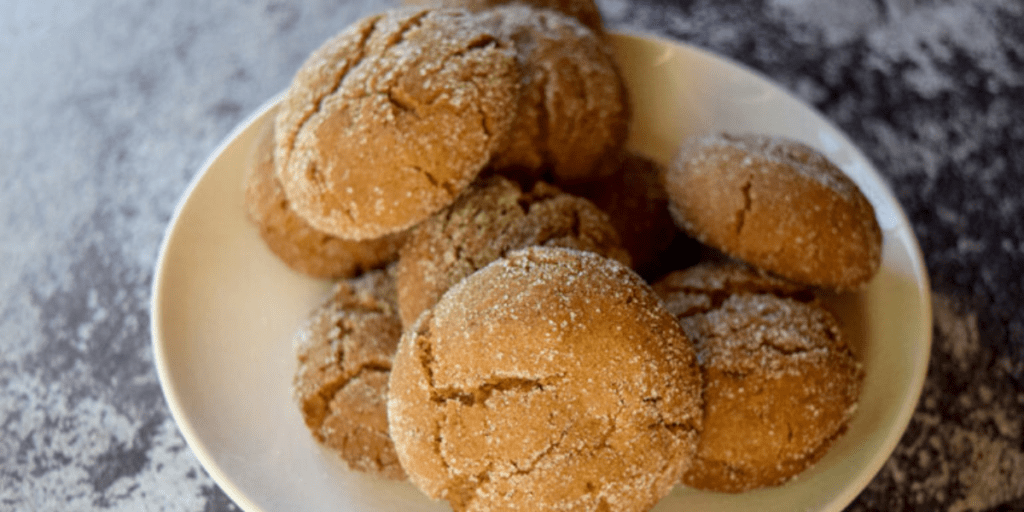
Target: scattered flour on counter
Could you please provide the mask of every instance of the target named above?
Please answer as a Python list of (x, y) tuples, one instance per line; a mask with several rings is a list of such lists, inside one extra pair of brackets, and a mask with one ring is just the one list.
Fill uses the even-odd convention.
[(1010, 376), (1022, 369), (1004, 356), (992, 361), (979, 336), (976, 313), (959, 308), (954, 299), (933, 293), (933, 310), (935, 325), (932, 361), (921, 401), (908, 429), (893, 455), (850, 510), (866, 510), (912, 508), (929, 509), (936, 507), (956, 512), (983, 510), (1024, 499), (1024, 392), (1013, 385)]
[(958, 476), (959, 482), (967, 491), (965, 496), (953, 502), (948, 510), (952, 512), (986, 509), (1024, 496), (1024, 455), (1019, 448), (1002, 439), (993, 439), (975, 432), (958, 429), (952, 429), (951, 445), (953, 449), (952, 455), (962, 461), (967, 461), (967, 467), (960, 469)]
[(959, 57), (964, 56), (973, 61), (984, 71), (991, 75), (989, 88), (999, 85), (1020, 86), (1024, 80), (1014, 64), (1013, 53), (1022, 51), (1000, 38), (998, 27), (1004, 12), (1019, 12), (1022, 8), (1021, 3), (1008, 0), (978, 2), (942, 1), (923, 3), (910, 0), (887, 0), (879, 10), (878, 2), (871, 0), (849, 0), (842, 2), (827, 0), (771, 0), (770, 4), (782, 22), (794, 22), (818, 29), (829, 46), (837, 46), (864, 36), (869, 50), (868, 65), (886, 74), (897, 73), (899, 66), (910, 65), (904, 76), (909, 84), (923, 97), (932, 97), (941, 92), (954, 90), (962, 77), (946, 67)]
[(200, 509), (207, 500), (204, 489), (214, 485), (188, 449), (169, 416), (156, 415), (143, 422), (122, 413), (108, 403), (90, 398), (74, 402), (60, 383), (44, 384), (31, 375), (18, 375), (6, 381), (4, 402), (0, 402), (0, 418), (7, 418), (0, 427), (0, 482), (0, 502), (21, 509), (41, 512), (100, 508), (115, 511), (137, 511), (188, 512)]
[[(995, 209), (1007, 222), (1015, 224), (1024, 206), (1019, 198), (1010, 197), (1000, 192), (1009, 176), (1013, 176), (1014, 158), (1009, 154), (1004, 156), (1001, 152), (1017, 148), (1001, 148), (992, 144), (1003, 134), (1018, 132), (1014, 137), (1024, 137), (1024, 132), (1013, 118), (1020, 109), (1019, 102), (1004, 94), (981, 104), (958, 102), (941, 106), (941, 113), (924, 113), (917, 109), (911, 109), (904, 113), (895, 126), (887, 120), (867, 119), (862, 124), (875, 140), (878, 148), (875, 152), (886, 156), (889, 163), (885, 168), (886, 173), (897, 178), (920, 173), (927, 178), (920, 192), (925, 199), (937, 193), (937, 179), (954, 169), (956, 174), (970, 180), (970, 184), (978, 188), (981, 194), (963, 198), (968, 202), (994, 198), (991, 205), (982, 207)], [(962, 213), (964, 209), (962, 204), (957, 210)], [(1019, 74), (1024, 79), (1024, 71)]]
[(784, 11), (783, 17), (794, 17), (803, 23), (813, 23), (821, 28), (826, 42), (831, 46), (847, 43), (855, 39), (861, 34), (881, 24), (883, 14), (875, 2), (865, 1), (849, 1), (837, 2), (833, 0), (772, 0), (769, 5), (775, 9)]
[(951, 299), (938, 295), (933, 295), (933, 312), (936, 331), (935, 346), (952, 357), (952, 361), (956, 363), (961, 371), (968, 372), (972, 370), (970, 366), (971, 361), (976, 358), (981, 349), (977, 321), (977, 313), (969, 312), (960, 315), (954, 314)]

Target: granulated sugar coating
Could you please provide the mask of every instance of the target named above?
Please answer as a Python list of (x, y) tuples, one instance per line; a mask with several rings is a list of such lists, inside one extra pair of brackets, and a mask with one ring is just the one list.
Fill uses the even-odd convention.
[(315, 51), (300, 68), (283, 102), (277, 121), (277, 152), (279, 177), (293, 208), (317, 229), (347, 239), (375, 238), (407, 228), (453, 201), (505, 143), (518, 100), (520, 76), (512, 47), (486, 30), (467, 11), (458, 10), (393, 10), (355, 23)]
[(641, 511), (649, 508), (672, 489), (690, 463), (703, 424), (700, 397), (701, 381), (693, 348), (677, 321), (661, 306), (651, 290), (634, 272), (614, 261), (591, 253), (566, 249), (535, 247), (511, 253), (461, 281), (403, 334), (391, 376), (390, 428), (400, 459), (412, 482), (429, 496), (448, 500), (456, 511), (543, 510)]
[(246, 175), (244, 200), (248, 217), (257, 227), (262, 238), (272, 252), (291, 268), (314, 277), (331, 278), (345, 278), (352, 277), (366, 270), (380, 267), (398, 258), (398, 251), (405, 239), (405, 232), (363, 241), (354, 241), (337, 238), (314, 229), (291, 208), (274, 170), (274, 125), (268, 123), (260, 135), (255, 149), (255, 163)]
[(618, 154), (626, 139), (630, 114), (628, 94), (607, 42), (574, 18), (552, 10), (531, 8), (525, 5), (511, 4), (480, 12), (481, 23), (498, 37), (513, 44), (522, 70), (522, 95), (508, 145), (497, 153), (493, 166), (500, 170), (534, 177), (548, 171), (554, 184), (579, 183), (616, 170), (605, 165)]
[(696, 343), (704, 382), (705, 426), (693, 465), (683, 478), (683, 484), (696, 488), (724, 492), (740, 492), (760, 487), (778, 485), (798, 474), (822, 457), (835, 439), (843, 433), (855, 409), (863, 376), (860, 366), (843, 340), (835, 319), (819, 306), (772, 295), (736, 294), (712, 311), (683, 318), (681, 322), (687, 334)]
[(522, 191), (518, 185), (500, 176), (493, 176), (476, 183), (453, 204), (413, 229), (407, 242), (402, 248), (398, 266), (398, 285), (399, 305), (404, 325), (411, 325), (422, 311), (434, 305), (445, 291), (465, 277), (513, 250), (538, 245), (591, 251), (629, 264), (630, 256), (622, 247), (616, 231), (607, 215), (585, 199), (561, 192), (555, 187), (539, 182), (528, 192)]
[(340, 454), (352, 469), (370, 472), (394, 479), (405, 479), (388, 433), (387, 410), (387, 386), (392, 360), (403, 328), (398, 317), (393, 272), (386, 270), (369, 271), (356, 279), (340, 281), (327, 301), (312, 314), (306, 325), (297, 332), (294, 342), (299, 364), (294, 381), (294, 392), (306, 425), (317, 440)]
[(691, 267), (669, 273), (652, 285), (653, 290), (662, 300), (669, 311), (679, 319), (699, 313), (706, 313), (721, 306), (728, 298), (736, 294), (769, 294), (809, 302), (815, 299), (814, 293), (808, 287), (783, 279), (769, 275), (754, 268), (738, 262), (701, 262)]
[(801, 143), (760, 135), (716, 135), (688, 142), (681, 148), (665, 176), (665, 184), (670, 200), (670, 210), (679, 225), (697, 239), (732, 256), (795, 281), (842, 291), (861, 288), (875, 273), (881, 264), (881, 231), (871, 205), (852, 181), (822, 155)]

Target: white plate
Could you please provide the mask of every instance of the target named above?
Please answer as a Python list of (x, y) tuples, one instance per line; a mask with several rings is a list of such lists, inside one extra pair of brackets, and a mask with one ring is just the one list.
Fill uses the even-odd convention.
[[(241, 175), (251, 163), (251, 148), (261, 125), (271, 121), (275, 99), (235, 130), (210, 158), (183, 198), (171, 222), (157, 262), (152, 299), (152, 334), (156, 365), (167, 402), (187, 442), (213, 479), (245, 511), (446, 510), (446, 505), (427, 500), (409, 483), (394, 483), (347, 470), (338, 458), (318, 446), (306, 430), (290, 394), (295, 361), (290, 341), (293, 332), (325, 295), (330, 285), (290, 271), (269, 252), (243, 213)], [(885, 234), (882, 269), (864, 292), (830, 299), (849, 331), (867, 372), (859, 410), (848, 430), (821, 462), (785, 486), (734, 495), (699, 492), (678, 486), (655, 510), (839, 510), (853, 500), (885, 462), (907, 426), (923, 385), (931, 343), (931, 314), (928, 283), (920, 251), (904, 213), (878, 173), (844, 135), (818, 113), (760, 75), (730, 61), (682, 44), (643, 36), (616, 35), (612, 38), (633, 98), (635, 119), (630, 147), (665, 161), (684, 137), (715, 130), (771, 133), (800, 140), (825, 152), (858, 183), (873, 204)]]

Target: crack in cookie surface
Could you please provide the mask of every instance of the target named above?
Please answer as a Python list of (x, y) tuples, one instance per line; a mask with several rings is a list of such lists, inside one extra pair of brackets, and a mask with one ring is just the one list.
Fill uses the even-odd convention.
[(450, 400), (455, 400), (467, 406), (485, 405), (488, 399), (496, 392), (516, 391), (522, 393), (543, 392), (546, 385), (550, 385), (557, 380), (546, 378), (494, 377), (493, 377), (472, 388), (468, 389), (456, 387), (442, 388), (435, 388), (431, 395), (431, 400), (440, 404)]

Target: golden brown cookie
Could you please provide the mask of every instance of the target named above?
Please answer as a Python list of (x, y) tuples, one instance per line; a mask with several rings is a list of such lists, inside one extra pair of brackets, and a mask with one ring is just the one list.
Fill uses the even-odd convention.
[(599, 9), (593, 0), (405, 0), (405, 5), (416, 6), (436, 6), (454, 8), (464, 8), (476, 12), (487, 10), (498, 6), (519, 4), (537, 8), (553, 10), (572, 17), (598, 34), (602, 34), (604, 30), (601, 14)]
[(612, 175), (567, 188), (569, 192), (585, 197), (608, 214), (633, 262), (633, 266), (641, 275), (657, 261), (664, 251), (668, 249), (679, 233), (668, 211), (668, 198), (660, 179), (665, 167), (637, 153), (625, 152)]
[(852, 180), (820, 153), (800, 143), (761, 135), (718, 135), (695, 140), (683, 145), (666, 175), (665, 182), (671, 203), (671, 211), (678, 224), (697, 239), (734, 257), (798, 282), (840, 290), (857, 289), (868, 282), (880, 267), (882, 235), (871, 205)]
[(613, 158), (623, 146), (628, 132), (629, 114), (628, 94), (607, 42), (573, 18), (548, 9), (535, 9), (525, 5), (512, 4), (483, 11), (479, 14), (482, 21), (497, 37), (513, 42), (522, 71), (521, 99), (508, 145), (498, 153), (492, 165), (501, 172), (517, 175), (537, 176), (548, 171), (551, 180), (558, 185), (583, 182), (615, 169), (604, 165), (608, 159)]
[(314, 277), (325, 278), (352, 277), (366, 270), (380, 267), (398, 258), (398, 251), (405, 238), (405, 232), (365, 241), (353, 241), (341, 239), (318, 231), (312, 227), (289, 207), (289, 202), (276, 176), (274, 168), (274, 131), (272, 123), (268, 123), (259, 136), (255, 150), (255, 165), (246, 173), (244, 200), (248, 217), (257, 227), (262, 238), (270, 250), (292, 269)]
[(520, 74), (511, 45), (495, 37), (465, 10), (392, 10), (357, 22), (316, 50), (300, 68), (284, 98), (277, 119), (277, 152), (279, 177), (293, 208), (316, 229), (343, 238), (357, 240), (376, 238), (405, 229), (452, 202), (490, 160), (496, 150), (504, 146), (518, 103)]
[(723, 492), (737, 492), (784, 483), (820, 459), (831, 445), (844, 431), (856, 408), (862, 377), (860, 366), (843, 340), (835, 319), (818, 305), (770, 295), (739, 294), (728, 298), (720, 307), (709, 312), (683, 318), (681, 322), (688, 336), (696, 342), (704, 383), (705, 424), (694, 463), (681, 482), (692, 487)]
[(701, 428), (700, 379), (693, 350), (676, 320), (662, 306), (642, 279), (622, 264), (592, 253), (558, 248), (531, 247), (498, 260), (456, 284), (402, 336), (391, 376), (388, 410), (395, 447), (411, 481), (432, 498), (448, 500), (456, 511), (521, 510), (639, 511), (647, 510), (672, 489), (687, 466)]
[(351, 469), (378, 474), (393, 479), (404, 479), (405, 475), (399, 463), (388, 432), (387, 410), (388, 380), (393, 359), (402, 329), (397, 310), (393, 274), (387, 270), (374, 270), (354, 279), (340, 281), (327, 301), (311, 314), (310, 320), (296, 334), (294, 342), (299, 364), (294, 380), (294, 392), (306, 425), (317, 440), (340, 454)]
[(653, 284), (652, 288), (662, 300), (670, 312), (679, 319), (699, 313), (706, 313), (721, 306), (729, 297), (739, 294), (770, 294), (806, 302), (816, 300), (813, 291), (806, 286), (767, 274), (740, 262), (703, 262), (691, 267), (669, 273)]
[(398, 267), (398, 295), (402, 321), (410, 326), (423, 311), (434, 305), (444, 292), (460, 280), (512, 250), (535, 245), (570, 248), (595, 252), (629, 264), (629, 254), (621, 247), (618, 235), (606, 215), (585, 199), (567, 194), (543, 182), (538, 182), (530, 192), (523, 192), (517, 184), (499, 176), (493, 176), (476, 183), (452, 205), (413, 229), (407, 242), (401, 249)]

